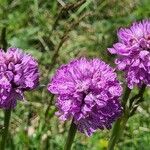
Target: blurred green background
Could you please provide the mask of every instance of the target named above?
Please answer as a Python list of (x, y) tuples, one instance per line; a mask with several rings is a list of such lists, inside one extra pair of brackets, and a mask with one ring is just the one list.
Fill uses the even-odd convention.
[[(114, 56), (111, 56), (107, 51), (107, 47), (111, 47), (114, 42), (117, 41), (117, 29), (120, 27), (128, 26), (134, 21), (145, 19), (150, 17), (150, 0), (70, 0), (0, 0), (0, 29), (1, 37), (0, 48), (7, 41), (9, 47), (17, 47), (22, 49), (36, 57), (39, 63), (41, 76), (40, 81), (40, 85), (36, 91), (25, 93), (25, 101), (19, 102), (12, 114), (9, 136), (7, 142), (7, 150), (62, 150), (67, 134), (70, 122), (66, 123), (60, 122), (54, 114), (56, 110), (54, 105), (55, 101), (55, 98), (47, 92), (46, 87), (50, 77), (58, 66), (69, 61), (70, 59), (83, 56), (90, 57), (98, 57), (113, 65)], [(120, 140), (116, 147), (116, 150), (150, 150), (150, 91), (145, 92), (145, 100), (138, 108), (137, 112), (129, 121), (126, 127), (124, 135)], [(79, 133), (78, 132), (73, 146), (73, 150), (106, 150), (110, 133), (109, 131), (105, 130), (103, 131), (98, 131), (90, 137), (87, 137), (83, 134)], [(3, 111), (0, 109), (0, 132), (2, 132), (3, 126)]]

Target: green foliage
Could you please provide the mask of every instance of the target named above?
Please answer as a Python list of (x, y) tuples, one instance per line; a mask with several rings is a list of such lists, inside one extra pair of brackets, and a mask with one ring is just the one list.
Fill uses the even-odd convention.
[[(54, 114), (56, 110), (54, 104), (55, 100), (51, 99), (52, 96), (45, 89), (50, 77), (54, 72), (57, 67), (75, 57), (79, 57), (83, 56), (90, 57), (99, 57), (112, 64), (114, 58), (107, 51), (107, 47), (111, 47), (113, 42), (117, 41), (116, 32), (119, 27), (130, 25), (133, 21), (150, 17), (150, 0), (122, 0), (105, 0), (101, 1), (95, 0), (89, 0), (75, 8), (75, 5), (81, 1), (69, 0), (0, 0), (0, 32), (5, 26), (8, 46), (13, 46), (21, 48), (35, 56), (39, 62), (41, 76), (39, 88), (35, 91), (31, 92), (25, 94), (25, 101), (19, 102), (12, 114), (10, 130), (7, 146), (7, 150), (62, 150), (70, 123), (61, 123)], [(150, 150), (150, 123), (149, 119), (150, 115), (150, 93), (145, 93), (145, 101), (138, 109), (137, 114), (130, 119), (125, 130), (125, 134), (116, 146), (116, 150)], [(89, 138), (82, 134), (77, 134), (76, 139), (73, 145), (73, 150), (106, 150), (108, 143), (109, 135), (109, 131), (99, 131)], [(3, 122), (3, 112), (1, 109), (0, 114), (0, 132), (2, 132)], [(57, 58), (53, 60), (55, 54), (57, 54)], [(63, 44), (58, 47), (63, 40)], [(48, 111), (47, 115), (45, 115), (46, 110)], [(65, 8), (61, 11), (63, 7), (63, 4)], [(72, 4), (73, 7), (68, 7)], [(2, 42), (0, 45), (2, 48)]]

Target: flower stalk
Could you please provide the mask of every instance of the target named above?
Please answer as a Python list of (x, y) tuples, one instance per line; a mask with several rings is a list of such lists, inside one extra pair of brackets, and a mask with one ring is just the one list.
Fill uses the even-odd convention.
[(122, 116), (122, 118), (119, 118), (115, 123), (113, 127), (111, 136), (108, 147), (108, 150), (114, 150), (115, 145), (123, 133), (123, 131), (127, 122), (129, 118), (128, 116)]
[(77, 129), (77, 127), (74, 122), (74, 119), (73, 119), (70, 127), (67, 139), (64, 149), (65, 150), (71, 150), (71, 147), (74, 140)]
[[(113, 150), (115, 145), (117, 142), (119, 138), (121, 133), (122, 133), (123, 129), (123, 125), (124, 127), (128, 119), (128, 117), (124, 114), (126, 113), (124, 113), (121, 118), (118, 119), (115, 123), (113, 127), (111, 136), (109, 142), (108, 146), (108, 150)], [(130, 89), (126, 86), (122, 100), (122, 105), (125, 111), (125, 107), (130, 95), (131, 91), (131, 89)]]
[(129, 100), (129, 108), (126, 106), (131, 92), (131, 88), (130, 90), (127, 86), (124, 94), (124, 95), (122, 99), (122, 104), (124, 108), (124, 111), (122, 117), (118, 119), (115, 123), (113, 127), (111, 136), (109, 142), (108, 146), (108, 150), (114, 150), (115, 144), (116, 144), (123, 133), (125, 127), (128, 120), (135, 112), (138, 106), (139, 105), (136, 105), (136, 107), (133, 106), (131, 109), (131, 103), (132, 103), (137, 100), (136, 104), (140, 104), (139, 103), (142, 101), (144, 92), (146, 88), (146, 87), (145, 83), (140, 89), (138, 94), (133, 97)]
[(9, 126), (11, 115), (11, 109), (7, 109), (5, 110), (4, 119), (4, 130), (2, 136), (1, 147), (0, 148), (1, 150), (5, 150), (5, 147), (8, 133)]

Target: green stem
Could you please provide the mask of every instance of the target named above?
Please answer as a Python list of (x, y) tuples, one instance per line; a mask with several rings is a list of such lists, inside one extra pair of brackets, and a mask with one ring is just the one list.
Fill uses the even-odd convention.
[(129, 118), (128, 116), (122, 116), (122, 118), (119, 118), (115, 123), (113, 127), (111, 137), (108, 145), (108, 149), (106, 150), (114, 150), (115, 144), (118, 142), (119, 138), (123, 133), (123, 131), (127, 122)]
[[(121, 133), (122, 133), (124, 127), (128, 119), (129, 118), (124, 115), (126, 114), (123, 114), (122, 117), (117, 120), (114, 125), (112, 129), (112, 133), (110, 138), (108, 146), (108, 150), (113, 150), (115, 145), (117, 142), (119, 138)], [(131, 91), (131, 88), (130, 90), (127, 86), (126, 88), (122, 99), (122, 105), (124, 109), (125, 112), (125, 107), (130, 95)]]
[(6, 34), (6, 27), (4, 27), (1, 32), (1, 41), (3, 50), (6, 51), (7, 47), (7, 43)]
[[(146, 86), (144, 83), (140, 89), (139, 88), (139, 93), (131, 98), (129, 101), (129, 108), (131, 109), (133, 105), (134, 102), (138, 103), (137, 102), (140, 102), (141, 99), (143, 99), (143, 95), (145, 91), (146, 87)], [(137, 100), (138, 101), (136, 101), (136, 100)]]
[[(130, 106), (129, 107), (130, 108), (130, 117), (133, 116), (136, 110), (137, 110), (137, 107), (139, 106), (140, 103), (143, 101), (143, 96), (146, 89), (146, 85), (144, 83), (139, 91), (139, 93), (137, 94), (138, 95), (137, 100), (135, 98), (134, 101), (132, 100), (132, 101), (130, 101)], [(134, 102), (135, 101), (135, 102)]]
[(74, 140), (77, 129), (77, 127), (74, 123), (74, 119), (73, 119), (70, 127), (67, 139), (64, 149), (65, 150), (71, 150), (71, 148), (73, 141)]
[(11, 109), (7, 109), (6, 111), (5, 109), (4, 123), (4, 129), (2, 137), (1, 145), (0, 150), (5, 150), (5, 146), (7, 138), (8, 131), (9, 125), (11, 114)]
[(131, 89), (130, 89), (126, 86), (122, 100), (122, 105), (125, 110), (125, 107), (131, 92)]
[(110, 138), (108, 146), (108, 150), (113, 150), (115, 145), (115, 143), (116, 143), (120, 133), (120, 128), (121, 118), (117, 120), (114, 125), (112, 129), (112, 133)]
[[(130, 107), (127, 109), (126, 105), (128, 100), (131, 92), (131, 89), (128, 88), (127, 86), (125, 91), (125, 90), (123, 98), (122, 98), (122, 106), (123, 106), (124, 110), (122, 117), (118, 119), (115, 123), (112, 130), (112, 134), (111, 134), (111, 137), (110, 137), (109, 144), (108, 144), (108, 150), (114, 150), (115, 145), (118, 141), (120, 137), (123, 133), (124, 128), (125, 128), (126, 124), (130, 116), (131, 116), (131, 113), (129, 113), (129, 109)], [(139, 91), (139, 93), (138, 96), (135, 96), (135, 98), (131, 98), (129, 101), (131, 101), (131, 99), (133, 99), (132, 102), (133, 103), (133, 100), (135, 100), (135, 98), (139, 98), (139, 101), (138, 102), (141, 102), (142, 101), (143, 95), (145, 90), (145, 91), (146, 85), (143, 85)], [(133, 115), (136, 110), (136, 108), (135, 111), (133, 110), (134, 112), (133, 112)], [(131, 103), (131, 102), (130, 103)]]

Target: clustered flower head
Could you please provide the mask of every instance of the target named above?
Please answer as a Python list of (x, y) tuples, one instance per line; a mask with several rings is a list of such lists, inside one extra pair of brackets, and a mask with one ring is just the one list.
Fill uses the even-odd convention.
[(29, 90), (34, 89), (38, 84), (39, 75), (38, 70), (38, 65), (35, 59), (30, 56), (31, 55), (25, 54), (19, 49), (17, 48), (10, 48), (6, 51), (8, 52), (4, 52), (1, 48), (0, 53), (0, 108), (8, 109), (13, 108), (17, 105), (16, 104), (17, 100), (22, 100), (23, 98), (23, 92)]
[(143, 84), (150, 86), (150, 20), (144, 20), (140, 22), (136, 22), (129, 28), (121, 28), (118, 32), (118, 36), (119, 40), (115, 45), (114, 43), (113, 48), (110, 48), (108, 49), (110, 53), (119, 55), (115, 62), (117, 64), (117, 68), (120, 70), (126, 71), (125, 72), (125, 74), (128, 85), (128, 87), (132, 89), (135, 85), (141, 86)]
[(86, 135), (90, 135), (97, 129), (111, 128), (112, 122), (116, 120), (120, 115), (122, 109), (120, 105), (119, 98), (122, 92), (122, 88), (118, 80), (117, 81), (117, 76), (113, 69), (102, 61), (98, 59), (91, 59), (82, 58), (71, 61), (69, 64), (63, 65), (56, 71), (56, 73), (51, 80), (48, 86), (49, 91), (57, 96), (56, 104), (58, 108), (57, 116), (59, 114), (60, 119), (65, 121), (65, 120), (73, 118), (75, 123), (77, 127), (80, 132), (86, 133)]

